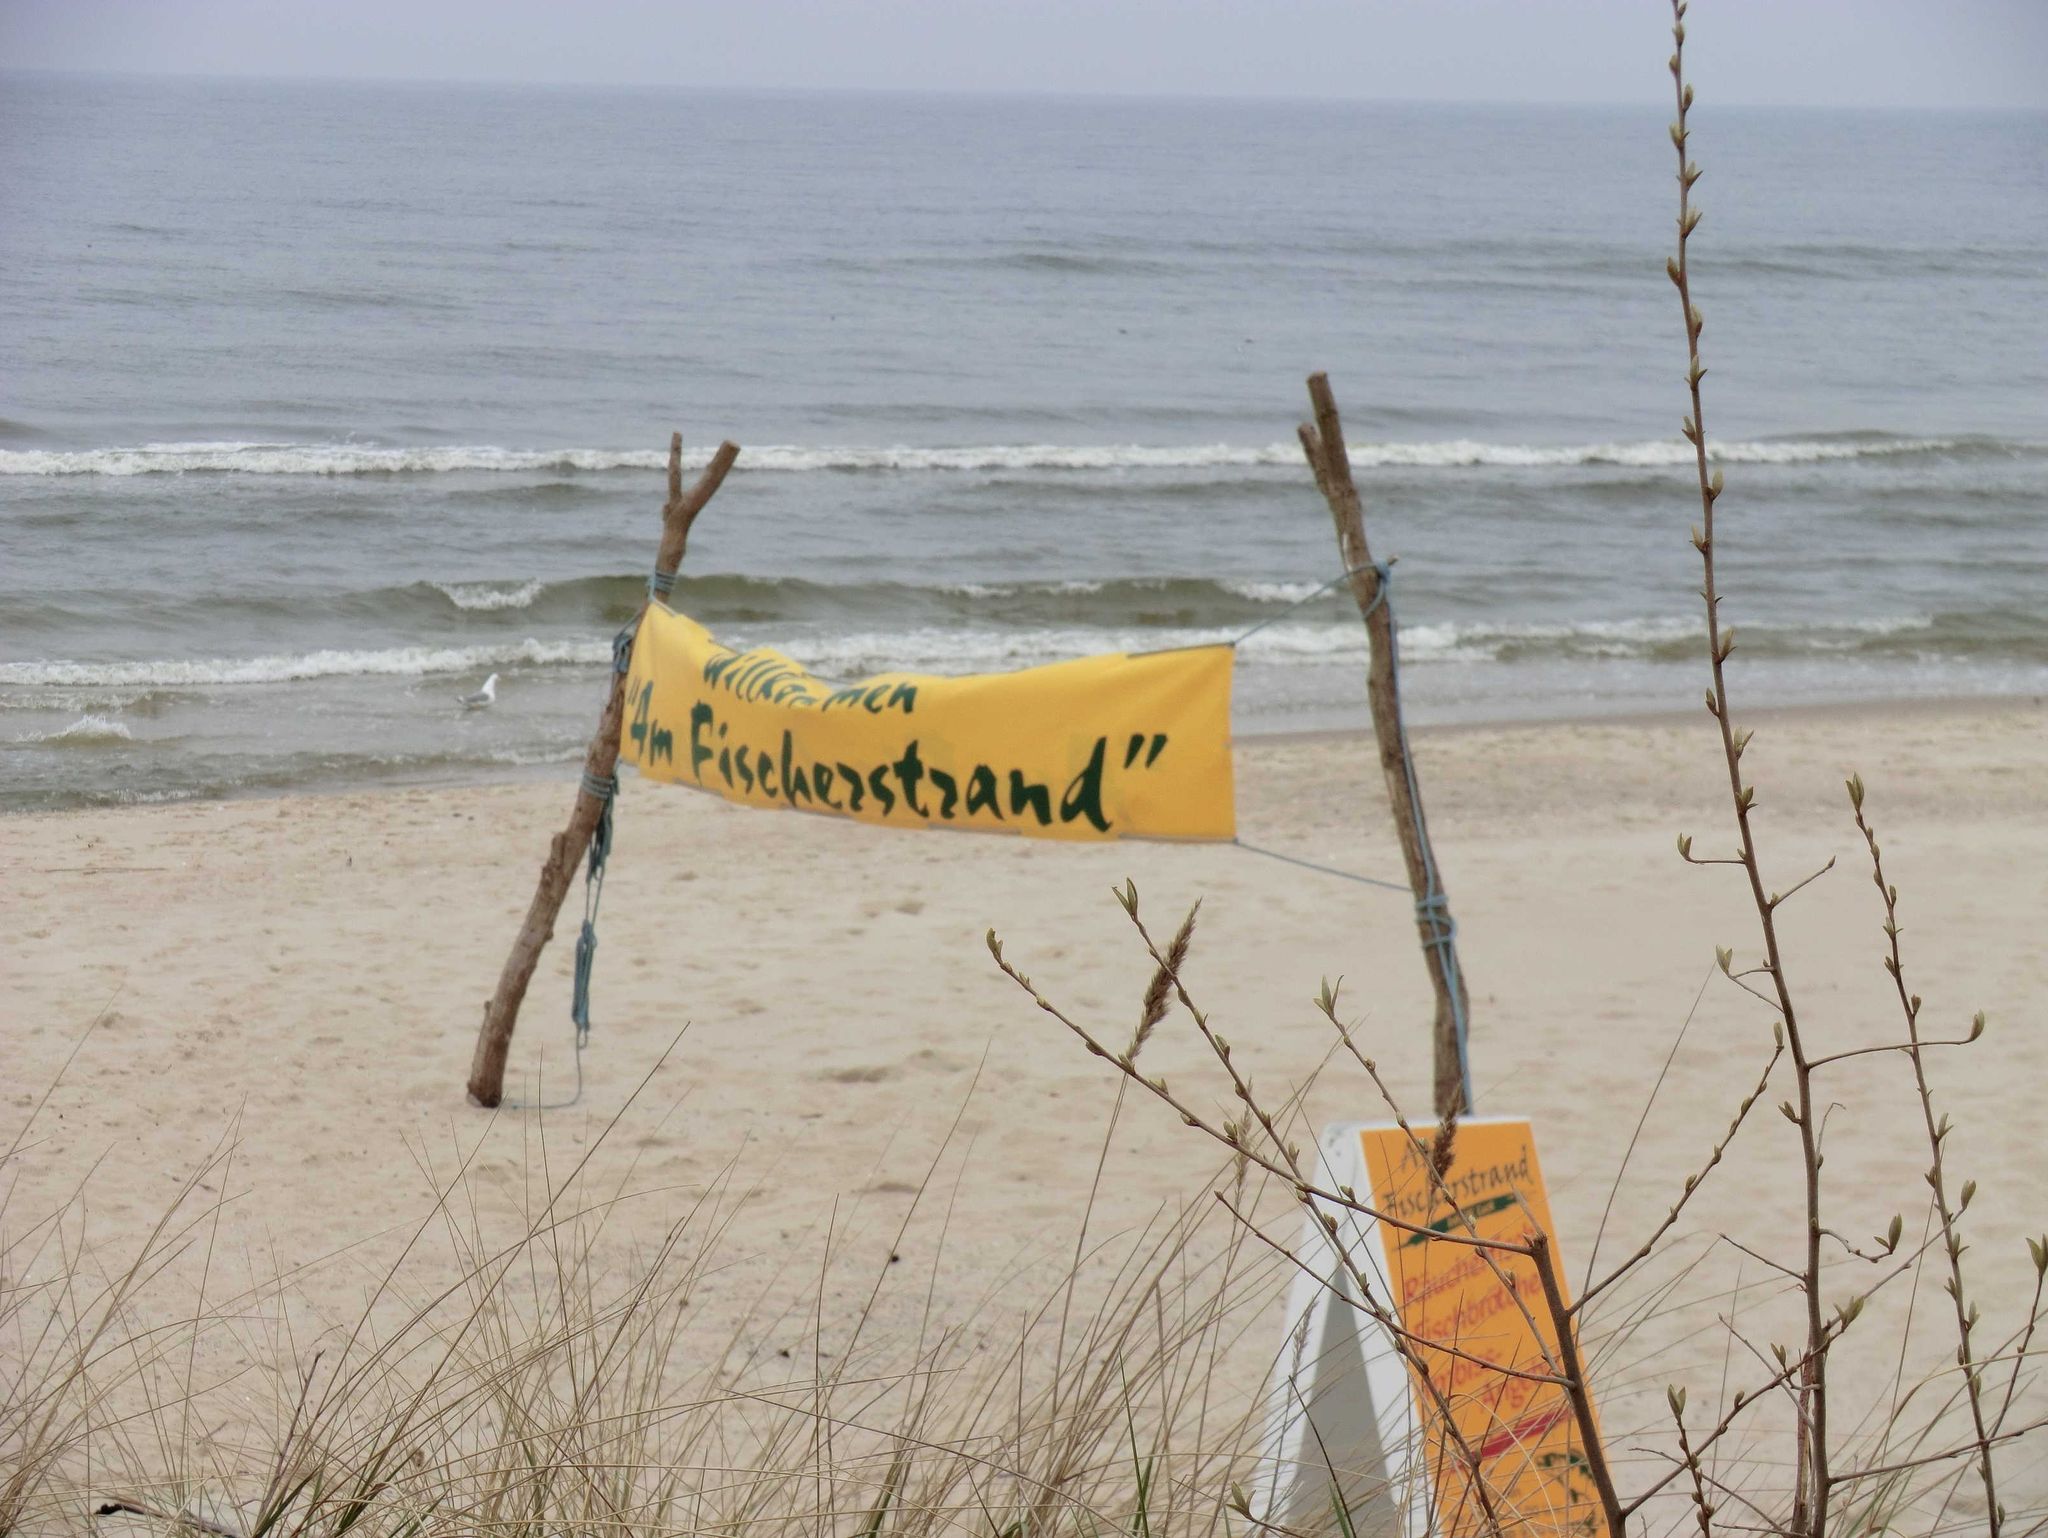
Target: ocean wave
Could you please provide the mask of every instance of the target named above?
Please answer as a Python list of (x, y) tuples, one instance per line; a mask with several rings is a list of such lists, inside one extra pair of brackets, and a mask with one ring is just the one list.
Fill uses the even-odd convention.
[(17, 687), (0, 694), (0, 711), (26, 711), (85, 714), (127, 711), (148, 715), (157, 714), (175, 695), (171, 693), (145, 689), (131, 689), (125, 692), (111, 692), (102, 688), (83, 689), (71, 688), (42, 689)]
[[(828, 581), (731, 573), (682, 575), (672, 599), (674, 606), (709, 624), (870, 624), (989, 620), (1018, 625), (1076, 623), (1152, 625), (1251, 622), (1316, 592), (1322, 582), (1222, 580), (1185, 577), (962, 581)], [(522, 575), (427, 581), (315, 593), (231, 590), (148, 601), (152, 620), (202, 621), (236, 616), (250, 626), (266, 626), (322, 616), (423, 640), (458, 625), (463, 640), (497, 627), (530, 631), (556, 626), (617, 627), (637, 612), (647, 594), (647, 572), (643, 570), (546, 578)], [(92, 612), (98, 596), (83, 589), (52, 601), (58, 624)]]
[[(1542, 660), (1688, 662), (1700, 654), (1705, 643), (1702, 622), (1693, 616), (1670, 616), (1559, 622), (1423, 622), (1399, 628), (1398, 642), (1403, 662), (1510, 663)], [(1962, 625), (1944, 625), (1935, 615), (1916, 614), (1785, 626), (1735, 626), (1737, 646), (1747, 654), (1782, 658), (1851, 652), (1946, 651), (1970, 649)], [(1362, 627), (1353, 624), (1277, 624), (1244, 642), (1242, 653), (1255, 661), (1332, 656), (1365, 649)]]
[(426, 750), (354, 752), (323, 750), (269, 754), (169, 754), (151, 758), (145, 771), (119, 777), (118, 768), (102, 768), (97, 780), (80, 771), (79, 764), (46, 764), (0, 784), (0, 810), (50, 810), (87, 807), (153, 805), (282, 791), (448, 782), (501, 777), (542, 768), (580, 764), (588, 745), (580, 736), (573, 741), (539, 739), (517, 747), (467, 745)]
[[(1144, 628), (1069, 625), (1028, 629), (962, 628), (939, 626), (758, 638), (759, 644), (774, 644), (823, 677), (845, 679), (886, 670), (948, 674), (1015, 669), (1104, 652), (1136, 653), (1232, 642), (1238, 630), (1209, 626)], [(1418, 665), (1601, 661), (1684, 662), (1696, 657), (1704, 643), (1699, 620), (1681, 616), (1566, 622), (1423, 622), (1398, 629), (1401, 660)], [(1737, 644), (1751, 654), (1786, 657), (1900, 648), (1942, 651), (1936, 619), (1921, 614), (1793, 628), (1741, 627)], [(1328, 621), (1282, 620), (1239, 642), (1240, 657), (1250, 665), (1281, 666), (1338, 662), (1360, 665), (1369, 647), (1365, 630), (1352, 615)]]
[(470, 672), (492, 667), (594, 664), (610, 660), (610, 640), (539, 641), (531, 638), (512, 644), (451, 647), (412, 646), (370, 650), (325, 649), (298, 654), (216, 659), (158, 659), (97, 663), (54, 661), (0, 663), (0, 686), (55, 687), (201, 687), (269, 684), (354, 676), (412, 677)]
[[(348, 444), (265, 444), (222, 441), (165, 443), (82, 450), (0, 449), (0, 476), (128, 476), (181, 473), (329, 476), (660, 470), (667, 461), (661, 452), (590, 448), (516, 449), (493, 446), (385, 447)], [(1290, 442), (1253, 446), (1211, 443), (1167, 446), (1018, 444), (954, 447), (765, 445), (744, 451), (736, 468), (752, 473), (1199, 470), (1300, 467), (1300, 449)], [(1681, 467), (1692, 463), (1693, 449), (1675, 438), (1556, 446), (1453, 440), (1354, 443), (1349, 457), (1356, 468), (1458, 469), (1465, 468)], [(1720, 463), (1778, 465), (1945, 454), (2036, 456), (2048, 445), (1978, 436), (1914, 437), (1854, 433), (1828, 436), (1730, 441), (1713, 445), (1709, 457)], [(701, 466), (706, 456), (693, 455), (685, 463)]]
[(382, 447), (347, 444), (277, 444), (225, 441), (159, 443), (88, 450), (0, 450), (0, 475), (66, 476), (71, 475), (131, 476), (173, 473), (236, 473), (277, 476), (327, 476), (482, 472), (591, 471), (663, 468), (665, 453), (575, 449), (517, 450), (488, 446)]
[(447, 584), (436, 582), (430, 584), (460, 610), (480, 612), (529, 608), (546, 589), (548, 584), (538, 579), (530, 579), (511, 587), (499, 586), (484, 582)]
[[(1032, 593), (1068, 596), (1099, 595), (1112, 585), (1109, 580), (1083, 579), (1064, 579), (1044, 582), (963, 582), (941, 584), (937, 591), (946, 595), (974, 599), (1007, 598)], [(1160, 587), (1167, 580), (1128, 579), (1114, 584), (1119, 589)]]
[[(879, 672), (954, 674), (1011, 670), (1100, 653), (1138, 653), (1234, 642), (1247, 628), (1242, 622), (1147, 623), (1142, 619), (1069, 618), (1016, 625), (949, 616), (919, 623), (873, 616), (825, 629), (814, 623), (718, 626), (719, 637), (732, 646), (776, 646), (824, 678), (844, 680)], [(106, 692), (142, 689), (200, 690), (333, 679), (471, 674), (511, 667), (602, 666), (612, 657), (608, 639), (542, 641), (530, 638), (501, 644), (311, 651), (299, 654), (194, 660), (167, 658), (99, 663), (44, 661), (0, 664), (1, 702), (64, 700), (88, 712), (64, 731), (92, 741), (127, 735)], [(1680, 665), (1697, 659), (1703, 642), (1699, 620), (1688, 615), (1566, 621), (1421, 621), (1399, 628), (1401, 659), (1408, 664), (1594, 664), (1613, 661)], [(1738, 626), (1737, 645), (1744, 655), (1785, 659), (1993, 657), (2048, 660), (2035, 627), (2019, 635), (1996, 616), (1911, 614), (1786, 626)], [(1324, 617), (1283, 615), (1237, 644), (1248, 666), (1363, 665), (1369, 642), (1355, 615), (1343, 611)]]
[(1299, 604), (1317, 596), (1334, 585), (1327, 579), (1323, 582), (1274, 580), (1270, 581), (1248, 580), (1222, 582), (1220, 586), (1225, 590), (1253, 603), (1266, 604)]
[(43, 733), (28, 733), (16, 737), (13, 741), (23, 744), (39, 744), (52, 747), (91, 747), (133, 741), (133, 733), (126, 724), (101, 714), (87, 713), (63, 728)]

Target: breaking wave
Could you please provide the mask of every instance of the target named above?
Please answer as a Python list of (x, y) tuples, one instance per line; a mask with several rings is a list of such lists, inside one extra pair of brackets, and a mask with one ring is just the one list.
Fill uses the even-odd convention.
[[(128, 476), (181, 473), (232, 473), (279, 476), (419, 475), (456, 472), (517, 473), (660, 470), (667, 462), (662, 452), (589, 448), (516, 449), (492, 446), (388, 447), (348, 444), (275, 444), (224, 441), (162, 443), (82, 450), (0, 449), (0, 476)], [(1300, 449), (1290, 442), (1253, 446), (1212, 443), (1174, 446), (1021, 444), (954, 447), (765, 446), (746, 449), (736, 468), (753, 472), (1108, 471), (1300, 467)], [(1467, 439), (1355, 443), (1350, 457), (1357, 468), (1461, 468), (1680, 467), (1691, 463), (1693, 451), (1681, 438), (1561, 446), (1495, 443)], [(1711, 457), (1722, 463), (1781, 465), (1922, 455), (2027, 456), (2041, 454), (2048, 445), (1979, 436), (1910, 437), (1873, 433), (1735, 441), (1714, 445)]]
[(88, 747), (133, 741), (133, 733), (126, 724), (100, 714), (88, 713), (65, 727), (48, 732), (23, 734), (14, 740), (19, 743), (61, 747)]
[[(1236, 631), (1212, 626), (1121, 627), (1067, 625), (1026, 629), (938, 626), (744, 639), (777, 646), (823, 676), (842, 679), (887, 670), (951, 673), (1013, 669), (1099, 652), (1143, 652), (1230, 642)], [(1402, 661), (1413, 664), (1472, 664), (1554, 660), (1689, 661), (1703, 644), (1699, 621), (1676, 616), (1563, 623), (1421, 623), (1399, 629)], [(1904, 646), (1941, 650), (1931, 637), (1937, 622), (1925, 615), (1802, 629), (1744, 628), (1739, 644), (1758, 655), (1793, 656), (1868, 650), (1883, 653)], [(1325, 621), (1287, 620), (1268, 626), (1239, 645), (1246, 664), (1280, 665), (1362, 661), (1368, 640), (1354, 613)]]
[(546, 589), (547, 584), (538, 579), (529, 579), (512, 587), (481, 582), (454, 584), (434, 583), (430, 584), (460, 610), (479, 612), (529, 608)]
[[(677, 604), (735, 646), (774, 645), (830, 678), (889, 669), (945, 673), (1009, 669), (1102, 652), (1134, 652), (1229, 642), (1251, 630), (1240, 652), (1248, 664), (1283, 665), (1359, 656), (1367, 641), (1347, 593), (1331, 592), (1310, 607), (1323, 583), (1175, 578), (919, 587), (892, 583), (833, 584), (724, 575), (684, 579)], [(332, 648), (263, 656), (87, 661), (56, 659), (0, 663), (0, 709), (55, 705), (102, 713), (150, 693), (333, 679), (475, 673), (495, 668), (601, 665), (611, 658), (611, 644), (595, 621), (633, 613), (645, 594), (644, 577), (620, 576), (512, 583), (428, 584), (351, 596), (352, 610), (387, 602), (459, 606), (463, 624), (556, 623), (588, 627), (574, 638), (521, 636), (360, 649)], [(1419, 621), (1400, 629), (1402, 660), (1417, 664), (1587, 660), (1686, 661), (1702, 644), (1698, 619), (1676, 614), (1575, 620)], [(1964, 614), (1916, 614), (1741, 628), (1739, 644), (1749, 655), (2048, 656), (2036, 621), (2002, 610)]]
[(324, 649), (299, 654), (213, 659), (153, 659), (96, 663), (43, 661), (0, 664), (0, 686), (55, 687), (182, 688), (268, 684), (354, 676), (412, 677), (469, 672), (489, 667), (593, 664), (610, 660), (610, 640), (541, 641), (529, 638), (513, 644), (448, 647), (413, 646), (371, 650)]

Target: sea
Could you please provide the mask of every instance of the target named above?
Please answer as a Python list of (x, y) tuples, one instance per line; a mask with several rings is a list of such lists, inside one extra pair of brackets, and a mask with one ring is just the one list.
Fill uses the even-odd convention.
[[(0, 75), (0, 807), (17, 810), (573, 772), (600, 705), (613, 636), (645, 597), (672, 429), (695, 466), (726, 436), (744, 452), (695, 531), (675, 603), (734, 643), (773, 644), (832, 679), (881, 670), (978, 671), (1243, 635), (1234, 710), (1245, 735), (1362, 724), (1366, 649), (1324, 508), (1294, 441), (1310, 371), (1328, 370), (1343, 410), (1375, 555), (1392, 560), (1404, 700), (1417, 723), (1579, 718), (1696, 709), (1705, 683), (1680, 308), (1665, 273), (1677, 200), (1665, 114), (1654, 109), (590, 89)], [(1720, 109), (1704, 80), (1692, 148), (1704, 171), (1693, 267), (1703, 341), (1739, 705), (2048, 694), (2048, 116)], [(493, 709), (456, 704), (496, 672)]]

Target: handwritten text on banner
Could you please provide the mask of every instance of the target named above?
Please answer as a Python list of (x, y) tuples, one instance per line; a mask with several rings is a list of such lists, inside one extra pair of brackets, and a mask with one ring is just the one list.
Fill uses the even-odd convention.
[(793, 808), (896, 827), (945, 827), (1084, 841), (1133, 837), (1229, 840), (1235, 833), (1229, 714), (1233, 651), (1218, 645), (1139, 655), (1098, 655), (1007, 673), (948, 677), (891, 672), (844, 685), (817, 678), (776, 650), (725, 648), (696, 622), (655, 603), (642, 619), (632, 648), (620, 755), (650, 778), (694, 786), (748, 806)]

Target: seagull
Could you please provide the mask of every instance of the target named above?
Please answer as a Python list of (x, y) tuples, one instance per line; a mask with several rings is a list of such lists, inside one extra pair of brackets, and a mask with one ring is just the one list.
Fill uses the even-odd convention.
[(466, 709), (475, 710), (486, 708), (494, 703), (498, 674), (493, 673), (488, 676), (479, 690), (473, 693), (457, 696), (458, 703)]

